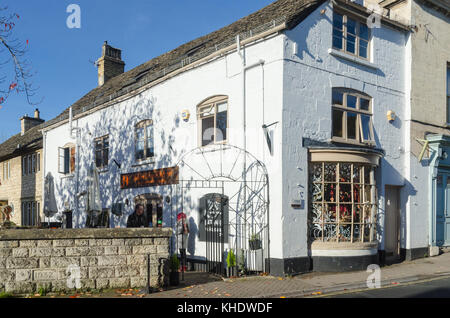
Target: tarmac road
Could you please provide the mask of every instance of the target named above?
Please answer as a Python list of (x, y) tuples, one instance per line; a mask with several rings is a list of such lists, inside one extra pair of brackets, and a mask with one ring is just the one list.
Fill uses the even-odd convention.
[(376, 289), (369, 289), (350, 292), (339, 292), (322, 296), (322, 297), (343, 298), (450, 298), (450, 277), (443, 278), (440, 278), (425, 280), (418, 282), (414, 282), (391, 287), (387, 287)]

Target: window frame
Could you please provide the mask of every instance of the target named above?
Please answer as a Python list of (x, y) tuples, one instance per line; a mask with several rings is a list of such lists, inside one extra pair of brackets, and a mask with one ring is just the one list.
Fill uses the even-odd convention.
[[(218, 96), (211, 97), (205, 100), (197, 106), (197, 113), (198, 135), (198, 143), (199, 147), (206, 147), (210, 145), (227, 144), (229, 138), (228, 134), (229, 124), (229, 100), (228, 96), (222, 95), (216, 95)], [(222, 104), (226, 103), (226, 128), (225, 138), (217, 142), (217, 123), (218, 105)], [(209, 118), (213, 118), (214, 124), (214, 141), (204, 145), (203, 142), (203, 120)], [(211, 111), (214, 107), (214, 113), (206, 116), (202, 117), (203, 112), (200, 110), (208, 107), (211, 107)]]
[[(376, 166), (367, 163), (343, 161), (332, 162), (328, 161), (317, 161), (309, 163), (309, 187), (320, 190), (316, 201), (314, 198), (315, 191), (311, 191), (311, 202), (308, 214), (308, 225), (309, 229), (308, 240), (312, 242), (316, 241), (323, 242), (346, 243), (370, 243), (376, 241), (376, 232), (378, 208), (375, 174)], [(350, 201), (341, 201), (341, 189), (344, 185), (350, 189), (351, 195)], [(325, 174), (328, 166), (335, 165), (335, 180), (327, 180)], [(326, 191), (327, 185), (335, 185), (337, 188), (329, 188), (335, 191), (334, 200), (326, 201)], [(350, 180), (345, 180), (341, 175), (341, 165), (350, 165)], [(341, 234), (342, 228), (350, 226), (350, 240), (342, 239)], [(314, 166), (321, 166), (321, 172), (319, 180), (314, 178)], [(342, 211), (351, 205), (351, 216), (341, 217), (346, 211)], [(334, 213), (326, 209), (330, 208), (330, 205), (335, 207), (334, 214), (334, 219), (327, 219)], [(359, 168), (359, 181), (355, 181), (355, 167)], [(314, 204), (320, 208), (319, 213), (314, 213)], [(355, 219), (356, 212), (359, 207), (359, 220)], [(366, 225), (369, 229), (368, 240), (365, 233)], [(319, 228), (320, 236), (316, 236), (315, 229)], [(359, 232), (355, 234), (355, 226), (358, 226)], [(355, 197), (355, 193), (358, 193), (359, 201)], [(314, 220), (314, 215), (320, 217)], [(342, 204), (344, 209), (340, 209)]]
[(450, 125), (450, 62), (447, 63), (446, 74), (446, 96), (447, 114), (447, 125)]
[[(350, 89), (342, 88), (332, 88), (332, 95), (331, 107), (332, 111), (332, 126), (331, 130), (332, 140), (336, 142), (356, 144), (361, 145), (361, 144), (374, 146), (375, 144), (373, 124), (373, 99), (368, 95), (364, 93)], [(342, 136), (334, 136), (334, 126), (333, 113), (335, 110), (343, 112), (342, 121)], [(348, 113), (352, 113), (356, 115), (356, 138), (354, 139), (348, 138), (348, 130), (347, 121)], [(363, 124), (360, 116), (367, 116), (370, 118), (369, 125), (369, 130), (371, 138), (370, 140), (364, 140), (364, 135)], [(333, 95), (336, 92), (342, 93), (342, 105), (334, 104)], [(348, 106), (348, 94), (357, 98), (356, 107), (354, 108)], [(368, 110), (361, 109), (361, 99), (369, 100)]]
[[(361, 18), (353, 14), (334, 9), (333, 11), (332, 24), (332, 48), (338, 51), (369, 61), (371, 60), (371, 42), (372, 33), (370, 28), (363, 22)], [(355, 30), (356, 28), (356, 34), (350, 34), (355, 37), (355, 54), (347, 50), (347, 38), (348, 36), (347, 25), (348, 17), (356, 22)], [(367, 57), (361, 56), (360, 53), (360, 44), (361, 40), (360, 29), (360, 25), (366, 25), (368, 34), (368, 39), (362, 39), (363, 41), (367, 41)], [(334, 47), (334, 33), (335, 29), (342, 33), (342, 48)], [(334, 15), (336, 14), (342, 16), (342, 30), (336, 28), (334, 24)]]
[[(108, 168), (109, 164), (109, 153), (110, 145), (109, 134), (94, 139), (94, 156), (95, 164), (98, 169), (104, 170)], [(97, 164), (97, 152), (101, 152), (101, 163), (102, 163), (99, 167)], [(97, 149), (97, 142), (101, 141), (101, 150), (99, 151)], [(105, 149), (106, 149), (107, 153), (107, 161), (106, 163), (104, 162), (105, 156), (104, 158), (105, 153)], [(105, 148), (105, 141), (106, 139), (108, 142), (108, 147)]]
[[(152, 119), (145, 119), (135, 124), (134, 129), (134, 136), (135, 146), (134, 157), (136, 162), (142, 162), (146, 161), (151, 160), (155, 157), (155, 147), (154, 128), (154, 124)], [(143, 129), (144, 133), (144, 153), (143, 158), (138, 158), (138, 129)], [(151, 125), (152, 133), (152, 147), (153, 153), (149, 154), (147, 153), (148, 151), (148, 143), (149, 139), (148, 132), (148, 127), (150, 127)]]
[[(76, 168), (76, 148), (74, 144), (70, 143), (68, 144), (67, 144), (63, 147), (58, 147), (58, 173), (65, 175), (70, 175), (74, 173)], [(63, 158), (64, 162), (64, 169), (62, 172), (61, 167), (61, 158)], [(63, 156), (61, 156), (61, 151), (65, 151), (63, 152)], [(66, 160), (68, 160), (67, 168), (66, 166)], [(66, 159), (66, 154), (68, 154), (68, 159)]]

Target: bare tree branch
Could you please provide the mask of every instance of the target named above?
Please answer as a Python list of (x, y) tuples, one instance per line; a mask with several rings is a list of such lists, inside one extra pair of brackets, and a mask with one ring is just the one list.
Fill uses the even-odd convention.
[(0, 106), (5, 103), (9, 96), (13, 93), (24, 93), (26, 97), (27, 101), (30, 105), (36, 105), (43, 101), (35, 102), (33, 98), (37, 89), (33, 87), (31, 80), (32, 76), (32, 70), (30, 65), (24, 57), (27, 51), (28, 39), (25, 45), (15, 37), (13, 32), (17, 22), (20, 18), (18, 14), (14, 13), (7, 13), (7, 8), (0, 8), (0, 75), (0, 102)]

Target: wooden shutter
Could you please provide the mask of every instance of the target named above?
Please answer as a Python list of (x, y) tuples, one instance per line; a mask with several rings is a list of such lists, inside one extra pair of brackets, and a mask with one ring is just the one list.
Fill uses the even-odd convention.
[(75, 147), (71, 147), (70, 150), (70, 173), (73, 173), (75, 170)]

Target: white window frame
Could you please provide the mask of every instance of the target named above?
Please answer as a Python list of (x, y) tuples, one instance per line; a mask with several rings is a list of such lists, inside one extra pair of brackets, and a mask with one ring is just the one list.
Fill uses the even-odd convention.
[[(229, 101), (228, 96), (219, 95), (219, 96), (211, 97), (204, 101), (199, 105), (197, 107), (198, 136), (198, 145), (201, 147), (206, 147), (210, 145), (219, 144), (225, 144), (228, 142), (229, 112)], [(226, 103), (226, 136), (221, 139), (223, 140), (217, 140), (217, 133), (218, 129), (217, 126), (217, 122), (218, 106)], [(203, 119), (213, 118), (214, 124), (214, 139), (211, 143), (203, 144)], [(210, 109), (209, 114), (204, 116), (202, 115), (205, 113), (204, 109)]]
[[(135, 151), (134, 155), (135, 161), (140, 162), (148, 160), (150, 160), (155, 157), (155, 146), (154, 129), (153, 120), (151, 119), (147, 119), (141, 121), (134, 126), (134, 135), (135, 147)], [(138, 158), (138, 142), (139, 142), (137, 133), (138, 129), (142, 129), (143, 127), (144, 133), (144, 154), (143, 158)], [(153, 152), (154, 153), (148, 153), (148, 144), (149, 140), (152, 140), (153, 148), (152, 146)], [(148, 127), (151, 127), (152, 133), (152, 138), (149, 138), (148, 133)]]

